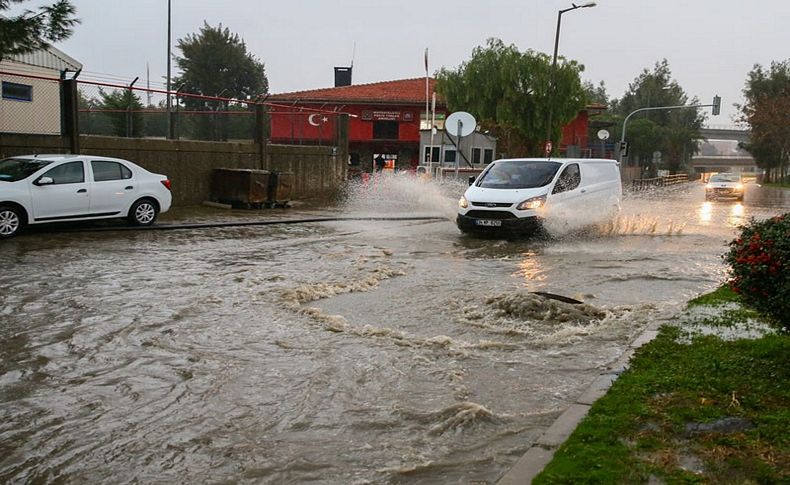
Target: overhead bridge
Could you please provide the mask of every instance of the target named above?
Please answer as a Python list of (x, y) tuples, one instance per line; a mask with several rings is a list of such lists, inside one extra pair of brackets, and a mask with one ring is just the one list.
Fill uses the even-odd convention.
[[(758, 171), (754, 159), (746, 152), (738, 149), (738, 154), (720, 155), (707, 155), (699, 154), (692, 157), (690, 170), (695, 173), (727, 172), (732, 171), (744, 173), (753, 173)], [(701, 128), (700, 134), (704, 141), (732, 141), (740, 143), (748, 142), (752, 131), (733, 125), (724, 126), (712, 126)]]
[(732, 140), (740, 142), (748, 142), (751, 135), (751, 131), (747, 129), (742, 129), (735, 126), (720, 127), (712, 126), (710, 127), (703, 127), (700, 131), (700, 135), (706, 140)]

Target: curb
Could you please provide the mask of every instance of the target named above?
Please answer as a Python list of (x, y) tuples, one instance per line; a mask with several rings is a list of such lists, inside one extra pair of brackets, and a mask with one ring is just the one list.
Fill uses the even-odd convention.
[(497, 481), (497, 485), (522, 485), (529, 484), (544, 468), (552, 459), (557, 449), (572, 433), (588, 412), (594, 402), (607, 393), (612, 384), (622, 372), (626, 370), (636, 349), (654, 339), (658, 333), (659, 322), (655, 322), (649, 325), (629, 346), (620, 358), (610, 364), (607, 371), (599, 375), (575, 401), (568, 407), (513, 466), (510, 470)]

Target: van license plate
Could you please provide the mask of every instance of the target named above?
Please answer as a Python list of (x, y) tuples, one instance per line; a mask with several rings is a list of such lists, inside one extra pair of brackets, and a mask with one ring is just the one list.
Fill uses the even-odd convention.
[(492, 220), (479, 219), (475, 220), (476, 225), (481, 226), (483, 226), (498, 227), (502, 225), (502, 221), (500, 220)]

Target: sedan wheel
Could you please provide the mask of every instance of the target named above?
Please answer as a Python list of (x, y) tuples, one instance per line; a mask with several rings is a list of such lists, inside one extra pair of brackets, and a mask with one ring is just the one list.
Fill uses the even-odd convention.
[(22, 226), (22, 220), (18, 210), (11, 207), (4, 206), (0, 208), (0, 238), (8, 238), (17, 234)]
[(150, 200), (145, 199), (135, 202), (131, 208), (129, 215), (129, 221), (136, 225), (147, 226), (153, 224), (157, 216), (157, 206)]

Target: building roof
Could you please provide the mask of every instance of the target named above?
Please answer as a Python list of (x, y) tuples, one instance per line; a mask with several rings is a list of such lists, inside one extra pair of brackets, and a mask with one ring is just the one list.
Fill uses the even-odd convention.
[[(345, 103), (406, 104), (425, 104), (426, 94), (425, 78), (406, 79), (320, 89), (270, 95), (269, 100), (276, 101), (290, 101)], [(435, 88), (435, 79), (429, 77), (429, 89), (432, 93)], [(440, 102), (438, 95), (436, 103)]]
[(21, 54), (10, 56), (5, 60), (13, 62), (44, 68), (48, 68), (62, 72), (67, 70), (72, 71), (76, 71), (82, 69), (82, 64), (53, 46), (25, 54)]

